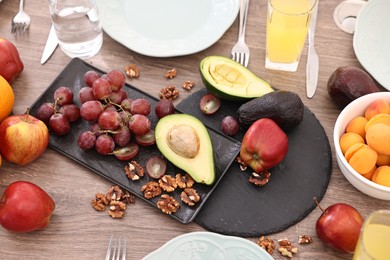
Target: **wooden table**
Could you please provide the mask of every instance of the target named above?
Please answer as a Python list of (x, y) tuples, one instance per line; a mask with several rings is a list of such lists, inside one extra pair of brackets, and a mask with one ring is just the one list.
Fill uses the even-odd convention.
[[(96, 193), (105, 191), (113, 184), (50, 148), (40, 158), (30, 165), (21, 167), (5, 162), (0, 170), (0, 186), (1, 193), (9, 183), (19, 180), (32, 181), (46, 190), (56, 202), (56, 209), (49, 226), (42, 231), (23, 234), (14, 234), (0, 227), (0, 259), (103, 259), (110, 234), (124, 235), (128, 241), (128, 259), (139, 259), (158, 248), (171, 239), (179, 235), (194, 231), (203, 231), (203, 228), (195, 223), (184, 225), (161, 213), (157, 209), (138, 199), (134, 205), (129, 206), (123, 219), (114, 220), (105, 213), (96, 212), (89, 203)], [(324, 128), (332, 146), (332, 134), (334, 123), (340, 111), (333, 103), (326, 90), (327, 81), (332, 72), (340, 66), (349, 65), (360, 66), (352, 47), (352, 36), (338, 29), (333, 21), (333, 11), (341, 0), (329, 0), (320, 2), (316, 40), (316, 47), (320, 57), (320, 69), (318, 91), (312, 100), (305, 97), (305, 77), (306, 47), (303, 53), (297, 72), (291, 73), (268, 70), (264, 69), (266, 1), (251, 1), (249, 10), (246, 39), (251, 51), (249, 69), (279, 88), (293, 91), (299, 94), (305, 105), (317, 116)], [(23, 73), (12, 83), (16, 99), (13, 113), (23, 113), (40, 95), (68, 63), (70, 59), (58, 48), (46, 65), (40, 65), (40, 59), (49, 31), (51, 22), (47, 0), (26, 1), (26, 11), (31, 15), (32, 23), (27, 35), (20, 37), (11, 36), (11, 20), (18, 9), (19, 1), (5, 0), (0, 5), (0, 35), (12, 41), (18, 49), (25, 66)], [(237, 20), (218, 42), (204, 51), (191, 55), (169, 58), (156, 58), (143, 56), (128, 49), (104, 34), (104, 45), (99, 54), (86, 61), (106, 71), (114, 68), (123, 69), (128, 63), (135, 63), (140, 67), (141, 75), (139, 79), (127, 80), (131, 84), (156, 96), (165, 83), (162, 75), (171, 68), (177, 68), (179, 81), (189, 79), (195, 80), (196, 84), (195, 90), (203, 87), (198, 70), (198, 65), (201, 59), (209, 55), (217, 55), (230, 56), (231, 49), (237, 39), (238, 28)], [(350, 203), (365, 216), (377, 209), (390, 208), (390, 202), (378, 200), (367, 196), (354, 188), (342, 175), (337, 165), (332, 147), (333, 167), (330, 184), (324, 198), (321, 203), (324, 208), (338, 202)], [(315, 222), (321, 214), (320, 209), (315, 209), (306, 218), (282, 232), (269, 235), (274, 239), (287, 238), (296, 242), (298, 235), (307, 234), (315, 240), (312, 244), (300, 247), (295, 259), (350, 259), (350, 255), (340, 254), (322, 245), (315, 233)], [(277, 259), (283, 259), (277, 251), (272, 255)], [(183, 92), (178, 102), (189, 94)], [(247, 238), (255, 242), (259, 238)]]

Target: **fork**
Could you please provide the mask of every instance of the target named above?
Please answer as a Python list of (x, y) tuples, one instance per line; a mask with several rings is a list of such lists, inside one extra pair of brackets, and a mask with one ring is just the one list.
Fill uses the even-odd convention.
[[(105, 260), (126, 260), (126, 239), (123, 239), (123, 243), (121, 237), (116, 241), (113, 237), (113, 235), (111, 235), (111, 236), (107, 250)], [(122, 257), (121, 255), (122, 253)]]
[(12, 26), (11, 33), (15, 35), (24, 33), (29, 27), (31, 22), (31, 18), (30, 17), (24, 10), (24, 0), (20, 0), (19, 8), (19, 12), (15, 15), (12, 21)]
[(246, 43), (245, 42), (245, 34), (247, 15), (249, 3), (249, 0), (241, 0), (240, 3), (239, 29), (239, 31), (238, 41), (233, 47), (231, 53), (233, 61), (234, 60), (240, 63), (244, 66), (246, 67), (248, 66), (250, 54), (249, 53), (249, 49)]

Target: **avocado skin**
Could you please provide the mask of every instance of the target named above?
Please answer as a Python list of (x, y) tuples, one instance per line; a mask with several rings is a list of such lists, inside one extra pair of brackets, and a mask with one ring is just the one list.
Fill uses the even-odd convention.
[(304, 113), (304, 105), (298, 94), (290, 91), (278, 90), (251, 100), (241, 105), (237, 111), (237, 115), (239, 123), (242, 127), (247, 128), (257, 120), (263, 118), (268, 118), (274, 120), (284, 131), (288, 131), (298, 126), (303, 119)]

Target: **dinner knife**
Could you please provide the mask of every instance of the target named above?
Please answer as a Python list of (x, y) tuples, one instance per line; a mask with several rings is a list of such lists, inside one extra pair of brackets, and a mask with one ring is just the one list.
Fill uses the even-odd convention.
[(58, 41), (55, 30), (53, 25), (52, 25), (50, 30), (48, 38), (43, 52), (41, 60), (41, 64), (44, 64), (50, 57), (56, 48), (58, 44)]
[(309, 44), (308, 47), (308, 52), (306, 70), (306, 93), (308, 98), (312, 98), (314, 95), (316, 91), (318, 81), (319, 63), (319, 57), (315, 49), (314, 42), (315, 31), (317, 23), (317, 19), (318, 7), (319, 3), (318, 1), (315, 7), (315, 10), (313, 10), (313, 15), (311, 21), (310, 28), (309, 26), (308, 39)]

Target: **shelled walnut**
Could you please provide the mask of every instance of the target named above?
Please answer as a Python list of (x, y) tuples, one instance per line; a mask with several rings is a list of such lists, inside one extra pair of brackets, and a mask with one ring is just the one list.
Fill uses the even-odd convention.
[(168, 195), (169, 194), (163, 194), (160, 199), (157, 203), (157, 207), (163, 212), (167, 214), (170, 214), (175, 213), (180, 206), (180, 205), (173, 197)]
[(313, 242), (313, 240), (310, 236), (306, 235), (300, 235), (298, 241), (299, 244), (309, 244)]
[(270, 254), (272, 255), (275, 249), (275, 244), (274, 242), (271, 238), (267, 237), (261, 236), (257, 242), (256, 243)]
[(126, 75), (130, 77), (131, 78), (138, 78), (139, 76), (139, 69), (137, 65), (135, 64), (130, 64), (126, 66), (125, 67), (125, 71)]
[(122, 218), (126, 209), (126, 204), (120, 201), (118, 201), (112, 200), (110, 203), (109, 210), (108, 214), (113, 218)]
[(191, 90), (195, 85), (195, 81), (187, 80), (182, 83), (182, 88), (186, 90)]
[(176, 182), (179, 188), (183, 189), (187, 188), (191, 188), (194, 184), (194, 181), (192, 177), (188, 174), (183, 175), (181, 174), (176, 174), (175, 178), (176, 180)]
[(280, 239), (278, 240), (279, 246), (278, 251), (280, 252), (282, 256), (285, 256), (291, 258), (293, 257), (293, 254), (295, 254), (298, 252), (298, 248), (293, 246), (291, 242), (287, 239)]
[(167, 71), (164, 76), (167, 78), (171, 79), (175, 77), (176, 77), (177, 73), (177, 71), (174, 67), (173, 69)]
[(118, 186), (113, 186), (107, 191), (106, 196), (107, 200), (110, 201), (114, 200), (119, 201), (121, 200), (123, 193), (122, 189)]
[(271, 173), (267, 171), (264, 171), (260, 173), (253, 172), (249, 178), (249, 182), (252, 183), (257, 186), (262, 186), (266, 185), (269, 181), (270, 179)]
[(160, 92), (159, 97), (160, 95), (160, 99), (166, 99), (173, 100), (179, 97), (179, 90), (176, 89), (176, 86), (172, 85), (168, 85), (168, 86), (161, 89)]
[(141, 191), (143, 192), (145, 198), (147, 199), (151, 199), (158, 196), (162, 193), (162, 190), (158, 182), (154, 181), (150, 181), (141, 187)]
[(169, 175), (163, 175), (158, 181), (160, 186), (164, 191), (169, 192), (173, 192), (177, 187), (176, 179), (173, 177)]
[(198, 193), (197, 193), (195, 189), (191, 188), (185, 188), (182, 192), (180, 196), (182, 201), (188, 205), (190, 206), (194, 206), (196, 203), (200, 201), (200, 197)]
[(95, 200), (94, 198), (91, 202), (93, 208), (98, 211), (104, 211), (106, 207), (109, 203), (109, 200), (107, 199), (105, 194), (101, 193), (97, 193), (95, 196)]
[(125, 167), (125, 173), (127, 177), (131, 180), (136, 181), (143, 177), (145, 173), (144, 173), (145, 171), (143, 167), (135, 161), (130, 161)]

